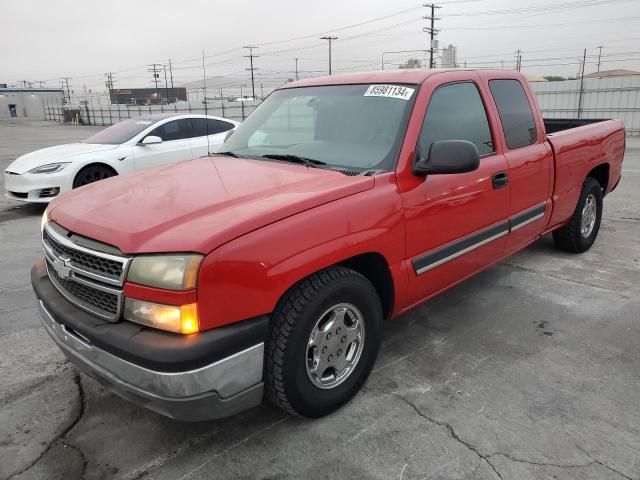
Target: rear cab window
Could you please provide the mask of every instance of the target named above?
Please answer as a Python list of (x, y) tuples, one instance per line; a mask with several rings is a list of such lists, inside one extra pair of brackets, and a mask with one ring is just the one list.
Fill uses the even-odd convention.
[(507, 146), (511, 150), (535, 144), (537, 140), (537, 131), (533, 111), (523, 87), (519, 81), (512, 79), (489, 80), (489, 86), (498, 110), (500, 119), (503, 129)]
[(492, 138), (487, 115), (478, 87), (472, 82), (459, 82), (440, 86), (432, 94), (419, 137), (419, 146), (421, 151), (427, 153), (434, 142), (445, 140), (466, 140), (472, 142), (477, 148), (480, 155), (485, 156), (494, 153), (494, 143)]

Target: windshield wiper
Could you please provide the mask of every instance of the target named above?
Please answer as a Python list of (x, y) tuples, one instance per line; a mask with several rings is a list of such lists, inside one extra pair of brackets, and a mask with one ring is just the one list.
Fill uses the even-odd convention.
[(227, 156), (233, 157), (236, 158), (243, 158), (239, 155), (238, 155), (231, 151), (227, 151), (225, 152), (219, 152), (214, 154), (214, 155)]
[(264, 155), (261, 155), (261, 157), (270, 159), (286, 161), (287, 162), (302, 164), (313, 168), (317, 168), (320, 166), (327, 165), (326, 163), (321, 161), (309, 158), (296, 155), (288, 154), (268, 154)]

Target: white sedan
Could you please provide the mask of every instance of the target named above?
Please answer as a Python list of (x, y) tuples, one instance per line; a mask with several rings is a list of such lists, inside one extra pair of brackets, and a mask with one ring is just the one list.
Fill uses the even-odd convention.
[(20, 156), (5, 169), (5, 189), (10, 199), (36, 203), (47, 203), (64, 192), (115, 175), (178, 161), (201, 157), (216, 151), (230, 131), (235, 129), (240, 123), (228, 119), (202, 115), (152, 114), (122, 121), (107, 128), (80, 143), (67, 144), (39, 150)]

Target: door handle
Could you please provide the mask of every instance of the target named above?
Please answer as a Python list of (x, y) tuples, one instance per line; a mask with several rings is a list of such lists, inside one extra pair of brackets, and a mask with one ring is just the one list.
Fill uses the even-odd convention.
[(500, 172), (494, 173), (492, 176), (492, 184), (494, 189), (499, 189), (507, 185), (508, 183), (508, 176), (506, 172)]

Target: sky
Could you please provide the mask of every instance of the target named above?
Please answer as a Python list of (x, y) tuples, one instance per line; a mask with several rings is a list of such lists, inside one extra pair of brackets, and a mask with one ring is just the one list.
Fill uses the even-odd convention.
[[(295, 77), (295, 57), (300, 78), (327, 74), (328, 64), (328, 42), (319, 38), (326, 35), (338, 36), (332, 45), (333, 73), (380, 69), (383, 52), (403, 52), (384, 54), (385, 68), (395, 68), (410, 58), (423, 59), (430, 43), (422, 30), (427, 24), (428, 10), (417, 0), (327, 0), (311, 2), (298, 0), (235, 1), (190, 0), (1, 0), (0, 9), (2, 17), (0, 59), (0, 83), (45, 81), (45, 87), (59, 87), (61, 77), (70, 77), (69, 82), (75, 93), (105, 91), (105, 73), (112, 72), (116, 88), (149, 87), (154, 85), (148, 64), (167, 64), (171, 58), (175, 86), (196, 83), (202, 80), (202, 56), (204, 51), (207, 78), (216, 79), (215, 86), (230, 89), (250, 86), (248, 51), (243, 46), (254, 45), (256, 83), (268, 90)], [(640, 0), (441, 0), (436, 13), (439, 45), (456, 44), (460, 66), (484, 68), (514, 68), (516, 50), (522, 50), (522, 71), (536, 75), (574, 76), (579, 72), (583, 49), (587, 48), (586, 73), (596, 71), (599, 49), (602, 45), (601, 70), (620, 68), (640, 70)]]

